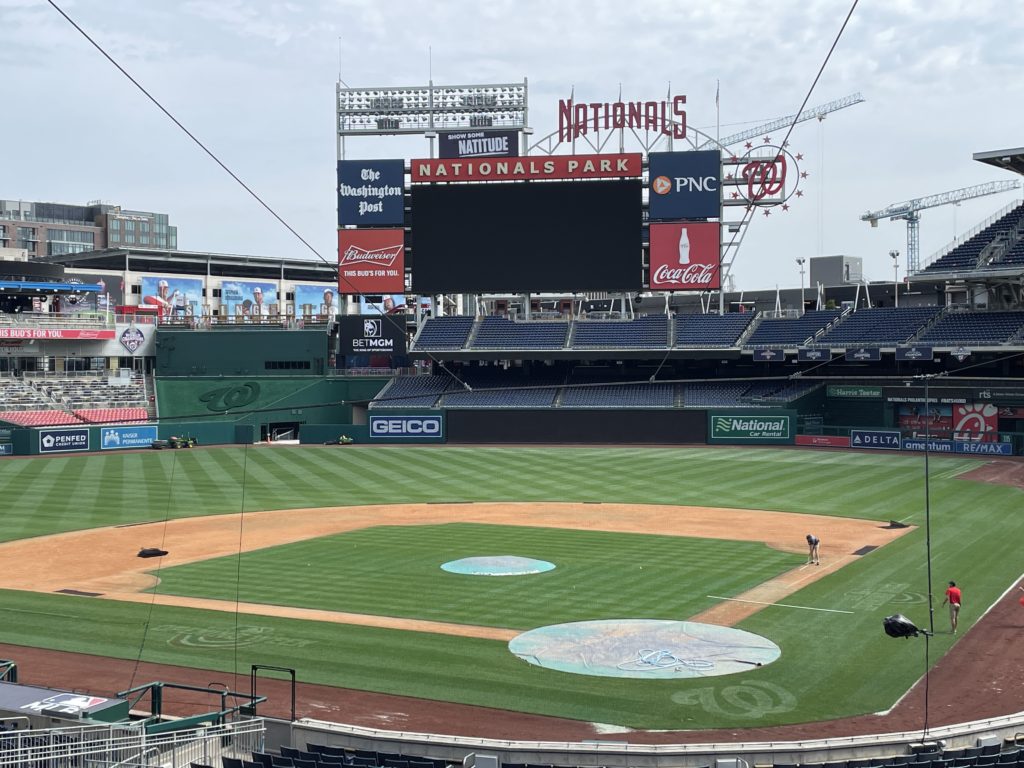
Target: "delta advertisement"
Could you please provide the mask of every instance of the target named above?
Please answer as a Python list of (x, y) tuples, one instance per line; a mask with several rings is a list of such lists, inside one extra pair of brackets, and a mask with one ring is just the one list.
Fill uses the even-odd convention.
[(298, 316), (310, 314), (316, 314), (329, 316), (338, 314), (339, 310), (336, 298), (336, 287), (331, 285), (296, 284), (294, 288), (294, 294), (295, 314)]
[(159, 316), (164, 318), (195, 316), (202, 314), (203, 298), (203, 280), (199, 278), (165, 277), (143, 276), (141, 280), (141, 305), (157, 307)]
[(718, 290), (721, 284), (719, 264), (720, 248), (720, 223), (677, 222), (673, 223), (650, 223), (650, 290), (693, 291)]
[(223, 281), (221, 287), (221, 304), (229, 316), (265, 316), (278, 313), (279, 308), (272, 312), (270, 308), (278, 306), (278, 291), (276, 283), (268, 282), (244, 281)]
[(404, 245), (404, 229), (343, 229), (338, 231), (339, 275), (339, 293), (344, 294), (395, 294), (405, 291)]
[(404, 160), (346, 160), (338, 162), (338, 226), (402, 226), (404, 222)]
[(668, 220), (721, 218), (721, 154), (719, 150), (705, 151), (671, 152), (653, 152), (649, 154), (649, 173), (650, 183), (649, 212), (651, 220)]
[(438, 156), (445, 159), (452, 158), (487, 157), (515, 157), (519, 155), (518, 133), (514, 131), (472, 130), (470, 131), (449, 131), (439, 132)]

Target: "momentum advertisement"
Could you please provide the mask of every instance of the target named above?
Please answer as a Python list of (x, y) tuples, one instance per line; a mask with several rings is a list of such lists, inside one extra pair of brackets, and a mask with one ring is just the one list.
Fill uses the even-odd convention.
[(278, 305), (278, 291), (276, 283), (268, 282), (242, 281), (223, 281), (221, 288), (222, 293), (221, 302), (228, 316), (266, 316), (272, 314), (271, 307)]
[(721, 204), (721, 155), (719, 149), (710, 151), (652, 152), (649, 156), (649, 170), (650, 186), (649, 211), (651, 220), (667, 220), (720, 218)]
[(406, 315), (377, 316), (378, 317), (350, 315), (339, 317), (340, 355), (387, 354), (406, 354)]
[(343, 229), (338, 231), (339, 275), (339, 292), (343, 294), (378, 294), (403, 292), (405, 288), (404, 229), (381, 229), (367, 230)]
[(721, 284), (719, 264), (720, 246), (720, 223), (681, 222), (677, 223), (650, 223), (650, 290), (687, 291), (718, 290)]
[(202, 314), (202, 300), (203, 280), (199, 278), (165, 277), (155, 277), (143, 276), (141, 280), (142, 305), (156, 306), (161, 317), (182, 317)]
[(338, 162), (338, 226), (402, 226), (404, 222), (404, 160), (344, 160)]

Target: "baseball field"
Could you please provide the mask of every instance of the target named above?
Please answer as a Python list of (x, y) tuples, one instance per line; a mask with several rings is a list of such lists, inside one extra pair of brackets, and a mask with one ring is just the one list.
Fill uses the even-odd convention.
[[(300, 681), (641, 729), (743, 728), (823, 720), (888, 710), (922, 676), (923, 641), (888, 638), (881, 618), (899, 612), (928, 627), (924, 457), (917, 455), (748, 448), (311, 447), (212, 448), (0, 461), (0, 643), (245, 675), (251, 663), (294, 667)], [(1024, 490), (975, 478), (985, 461), (932, 456), (928, 481), (935, 630), (929, 659), (934, 663), (1019, 579)], [(777, 660), (722, 676), (692, 662), (693, 676), (611, 677), (561, 671), (530, 663), (509, 651), (509, 642), (523, 631), (570, 622), (653, 619), (739, 628), (779, 648)], [(552, 563), (548, 572), (501, 578), (448, 573), (441, 565), (464, 557), (520, 556)], [(959, 636), (950, 634), (941, 594), (951, 578), (965, 589)], [(821, 537), (821, 566), (807, 565), (806, 533)], [(164, 548), (165, 558), (137, 558), (142, 547)], [(148, 680), (117, 678), (109, 692)]]

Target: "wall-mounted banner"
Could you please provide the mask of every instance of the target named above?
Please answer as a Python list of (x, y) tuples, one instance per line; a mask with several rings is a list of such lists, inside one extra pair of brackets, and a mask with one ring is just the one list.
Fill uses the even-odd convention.
[(156, 306), (161, 317), (183, 317), (202, 314), (203, 300), (203, 280), (198, 278), (143, 276), (141, 280), (141, 305)]
[(103, 427), (100, 431), (101, 450), (150, 448), (157, 437), (157, 426), (153, 425), (135, 426)]
[(519, 155), (519, 134), (515, 131), (485, 130), (471, 130), (467, 131), (439, 131), (438, 156), (445, 159), (454, 158), (483, 157), (515, 157)]
[(907, 347), (896, 347), (895, 358), (898, 361), (914, 361), (927, 360), (929, 361), (933, 359), (933, 348), (929, 346), (911, 346)]
[(902, 442), (902, 450), (923, 452), (926, 451), (933, 453), (952, 453), (956, 452), (955, 442), (953, 440), (941, 439), (905, 438)]
[(340, 342), (340, 353), (344, 355), (373, 353), (380, 354), (404, 354), (406, 350), (406, 323), (407, 319), (405, 315), (371, 316), (350, 315), (341, 317), (339, 330)]
[(39, 453), (80, 452), (88, 451), (90, 447), (89, 430), (86, 426), (81, 428), (55, 429), (39, 429)]
[(338, 314), (339, 310), (336, 298), (337, 287), (333, 285), (296, 284), (294, 288), (294, 298), (295, 312), (297, 316), (306, 314), (323, 315), (333, 315)]
[(880, 399), (882, 396), (882, 388), (873, 386), (851, 385), (833, 385), (829, 384), (826, 389), (827, 396), (831, 398), (855, 398)]
[(438, 414), (421, 415), (417, 414), (403, 414), (405, 415), (385, 416), (369, 415), (369, 434), (371, 439), (383, 441), (395, 440), (418, 441), (441, 441), (444, 437), (444, 424), (443, 417)]
[(642, 169), (642, 155), (638, 153), (618, 154), (541, 156), (494, 160), (486, 159), (420, 159), (411, 161), (411, 179), (413, 183), (470, 181), (512, 181), (534, 179), (569, 179), (573, 180), (626, 177), (640, 177)]
[(766, 409), (761, 411), (731, 412), (708, 412), (708, 443), (750, 443), (793, 444), (795, 432), (796, 415), (794, 411), (783, 411)]
[(752, 361), (767, 362), (785, 362), (786, 356), (784, 351), (780, 349), (759, 349), (753, 351)]
[(141, 328), (134, 326), (129, 326), (122, 331), (118, 339), (123, 348), (133, 355), (145, 342), (145, 335)]
[(338, 162), (338, 226), (402, 226), (404, 222), (404, 161), (400, 159), (390, 160), (344, 160)]
[(955, 441), (955, 452), (962, 454), (989, 455), (996, 455), (1009, 456), (1013, 455), (1013, 448), (1012, 444), (1003, 442), (975, 442)]
[(720, 287), (720, 223), (651, 223), (650, 228), (650, 290), (687, 290), (691, 291), (716, 290)]
[(825, 447), (850, 448), (850, 438), (842, 436), (810, 435), (801, 435), (797, 434), (795, 440), (795, 444), (803, 446)]
[(679, 152), (653, 152), (649, 154), (649, 211), (651, 220), (668, 220), (721, 218), (721, 155), (719, 150)]
[(0, 443), (0, 455), (13, 455), (13, 444), (9, 443)]
[(829, 361), (831, 358), (831, 351), (827, 349), (810, 349), (800, 348), (798, 351), (798, 361), (816, 362)]
[(850, 447), (857, 448), (888, 450), (901, 450), (901, 432), (894, 430), (850, 430)]
[(845, 355), (847, 361), (863, 362), (870, 361), (879, 361), (881, 358), (881, 349), (874, 347), (863, 347), (855, 349), (847, 349)]
[(278, 288), (276, 283), (249, 281), (223, 281), (221, 288), (221, 302), (228, 315), (244, 317), (249, 316), (264, 316), (280, 313), (281, 309), (278, 302)]
[(338, 230), (339, 246), (339, 293), (344, 294), (368, 293), (372, 294), (397, 293), (405, 291), (404, 244), (404, 231), (400, 229), (357, 230), (352, 229)]
[(0, 339), (62, 339), (85, 340), (112, 340), (115, 336), (115, 330), (50, 329), (46, 328), (0, 328)]

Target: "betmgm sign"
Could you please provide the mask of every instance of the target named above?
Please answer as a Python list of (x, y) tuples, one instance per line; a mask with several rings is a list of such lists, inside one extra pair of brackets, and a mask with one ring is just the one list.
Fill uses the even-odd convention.
[(374, 316), (360, 315), (358, 316), (343, 316), (340, 320), (340, 354), (345, 355), (384, 354), (390, 355), (406, 353), (406, 315), (392, 315)]

